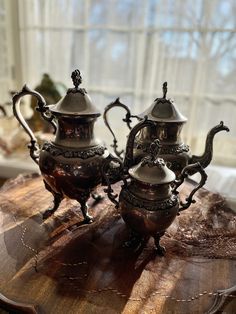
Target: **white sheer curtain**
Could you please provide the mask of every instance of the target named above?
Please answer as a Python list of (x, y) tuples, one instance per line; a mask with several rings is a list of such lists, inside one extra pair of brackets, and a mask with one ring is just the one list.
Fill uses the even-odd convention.
[(0, 98), (0, 104), (2, 104), (8, 100), (9, 100), (9, 97), (8, 92), (10, 88), (11, 84), (11, 66), (12, 64), (10, 46), (10, 35), (8, 30), (9, 20), (8, 22), (7, 11), (7, 6), (4, 0), (0, 0)]
[[(119, 96), (121, 101), (129, 105), (135, 113), (139, 113), (149, 106), (154, 99), (162, 94), (161, 89), (163, 81), (168, 81), (169, 96), (175, 99), (180, 111), (190, 119), (184, 129), (184, 138), (186, 143), (190, 144), (194, 153), (201, 153), (207, 131), (222, 120), (231, 128), (231, 134), (223, 133), (216, 135), (214, 161), (226, 164), (236, 165), (236, 94), (235, 90), (236, 82), (236, 0), (146, 0), (19, 0), (18, 4), (19, 8), (22, 66), (23, 80), (33, 87), (38, 83), (44, 72), (50, 73), (54, 80), (63, 82), (70, 88), (70, 72), (77, 67), (82, 71), (85, 86), (96, 104), (102, 111), (107, 104)], [(119, 136), (124, 144), (126, 130), (121, 121), (124, 112), (114, 112), (111, 118)], [(109, 134), (102, 125), (102, 118), (98, 125), (98, 136), (111, 142)]]

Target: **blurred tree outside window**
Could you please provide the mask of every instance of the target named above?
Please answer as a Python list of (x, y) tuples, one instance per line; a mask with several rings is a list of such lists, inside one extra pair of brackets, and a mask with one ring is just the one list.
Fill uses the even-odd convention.
[[(103, 111), (106, 105), (119, 96), (121, 101), (130, 106), (134, 113), (139, 113), (145, 110), (155, 98), (162, 95), (162, 83), (168, 81), (168, 95), (175, 100), (183, 114), (189, 119), (184, 129), (184, 141), (189, 144), (194, 153), (199, 154), (203, 149), (207, 131), (222, 120), (231, 128), (230, 134), (223, 133), (216, 137), (214, 149), (214, 162), (227, 165), (236, 165), (236, 91), (236, 2), (232, 0), (60, 0), (10, 0), (0, 0), (0, 35), (1, 39), (0, 54), (0, 91), (2, 98), (6, 97), (9, 88), (19, 88), (25, 83), (32, 87), (36, 86), (44, 73), (49, 73), (55, 81), (59, 81), (71, 87), (70, 75), (72, 70), (79, 68), (83, 76), (83, 85), (88, 91), (96, 105)], [(125, 112), (119, 111), (110, 116), (117, 131), (119, 140), (125, 145), (127, 131), (121, 122)], [(100, 118), (97, 130), (99, 137), (111, 144), (111, 139)]]

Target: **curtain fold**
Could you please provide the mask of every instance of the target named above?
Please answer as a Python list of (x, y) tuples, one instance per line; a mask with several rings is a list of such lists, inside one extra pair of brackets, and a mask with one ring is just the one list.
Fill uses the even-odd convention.
[[(122, 101), (130, 106), (134, 114), (144, 111), (155, 98), (162, 95), (162, 83), (168, 81), (168, 95), (176, 100), (179, 109), (190, 119), (184, 129), (184, 139), (191, 147), (194, 153), (202, 152), (207, 131), (222, 120), (230, 127), (231, 133), (227, 134), (223, 132), (215, 137), (214, 160), (219, 163), (236, 165), (236, 95), (235, 91), (236, 81), (236, 18), (236, 2), (232, 0), (202, 0), (196, 1), (184, 0), (109, 0), (49, 0), (19, 0), (20, 30), (24, 81), (33, 87), (39, 82), (43, 73), (50, 73), (54, 80), (63, 82), (71, 88), (70, 75), (71, 71), (78, 67), (82, 72), (85, 86), (96, 104), (102, 111), (107, 104), (119, 96)], [(122, 125), (123, 111), (110, 115), (123, 147), (128, 131)], [(111, 143), (111, 138), (100, 120), (97, 131), (98, 135)]]

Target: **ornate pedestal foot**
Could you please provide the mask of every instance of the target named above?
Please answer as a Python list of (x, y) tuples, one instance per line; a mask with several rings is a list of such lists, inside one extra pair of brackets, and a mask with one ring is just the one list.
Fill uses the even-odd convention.
[(136, 232), (132, 230), (130, 232), (129, 238), (128, 240), (124, 242), (123, 247), (127, 248), (131, 248), (137, 250), (139, 249), (146, 240), (147, 239), (141, 236), (141, 235)]
[(81, 210), (84, 218), (84, 221), (83, 222), (87, 224), (88, 224), (93, 222), (93, 218), (92, 220), (93, 217), (88, 214), (88, 207), (86, 203), (88, 198), (89, 198), (89, 196), (79, 201), (79, 202), (81, 206)]
[(157, 254), (161, 256), (164, 256), (165, 252), (166, 252), (165, 247), (161, 246), (160, 243), (160, 238), (165, 234), (163, 233), (159, 234), (157, 234), (154, 238), (155, 243), (157, 251)]
[(46, 210), (43, 214), (43, 219), (46, 219), (52, 215), (58, 208), (60, 204), (63, 199), (63, 196), (60, 194), (54, 192), (48, 184), (44, 181), (45, 187), (49, 192), (53, 194), (54, 199), (53, 201), (54, 205), (53, 207)]
[(99, 194), (95, 193), (92, 193), (91, 195), (93, 199), (97, 202), (98, 202), (103, 199), (103, 196)]

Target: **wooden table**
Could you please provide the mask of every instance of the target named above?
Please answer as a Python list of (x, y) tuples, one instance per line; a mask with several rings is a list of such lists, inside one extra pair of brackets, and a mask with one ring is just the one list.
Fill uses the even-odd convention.
[[(88, 226), (81, 224), (82, 217), (75, 201), (65, 199), (56, 213), (45, 221), (42, 220), (42, 213), (52, 202), (51, 194), (45, 190), (40, 175), (33, 176), (20, 176), (14, 180), (7, 182), (0, 191), (0, 292), (6, 297), (17, 302), (31, 304), (35, 307), (22, 307), (21, 313), (99, 313), (105, 314), (122, 313), (206, 313), (211, 307), (215, 300), (219, 300), (217, 290), (232, 287), (236, 282), (235, 252), (227, 252), (232, 258), (210, 258), (202, 255), (200, 249), (169, 235), (182, 226), (179, 221), (179, 226), (175, 223), (162, 241), (166, 246), (167, 252), (164, 257), (157, 256), (151, 239), (145, 247), (135, 252), (121, 246), (128, 235), (128, 231), (117, 210), (105, 199), (96, 205), (90, 200), (91, 213), (94, 217), (94, 222)], [(190, 216), (197, 207), (207, 208), (212, 200), (213, 194), (203, 189), (197, 195), (197, 205), (192, 205), (190, 209), (182, 214), (179, 219)], [(233, 297), (228, 297), (230, 302), (224, 309), (224, 313), (236, 313), (236, 304)], [(185, 184), (181, 192), (182, 197), (186, 195), (191, 188), (191, 184)], [(2, 296), (1, 306), (4, 307), (9, 301)], [(221, 198), (217, 196), (218, 202), (224, 202)], [(13, 303), (9, 308), (15, 308)], [(217, 204), (222, 207), (222, 203)]]

